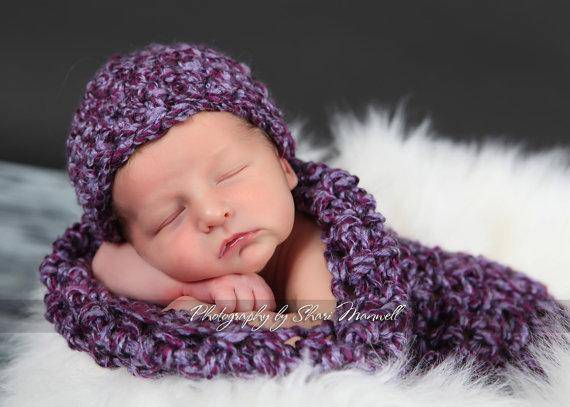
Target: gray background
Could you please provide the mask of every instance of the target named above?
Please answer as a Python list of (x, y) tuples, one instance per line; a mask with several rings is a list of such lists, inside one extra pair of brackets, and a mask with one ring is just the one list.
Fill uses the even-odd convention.
[(192, 41), (208, 43), (249, 64), (257, 77), (268, 84), (274, 98), (288, 120), (305, 119), (309, 130), (323, 143), (328, 141), (327, 115), (335, 109), (351, 109), (359, 113), (368, 102), (392, 108), (400, 101), (406, 101), (411, 124), (430, 114), (438, 133), (457, 139), (479, 139), (487, 135), (525, 144), (534, 150), (557, 145), (570, 146), (569, 128), (570, 79), (568, 72), (570, 57), (570, 1), (541, 1), (314, 1), (101, 1), (22, 1), (4, 4), (0, 16), (0, 45), (2, 52), (0, 71), (1, 142), (0, 159), (55, 168), (65, 167), (65, 140), (69, 123), (88, 80), (111, 53), (129, 51), (152, 42)]

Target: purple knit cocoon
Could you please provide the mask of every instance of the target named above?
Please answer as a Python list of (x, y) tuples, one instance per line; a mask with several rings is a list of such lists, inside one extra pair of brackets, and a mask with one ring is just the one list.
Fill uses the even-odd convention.
[[(249, 67), (206, 45), (178, 43), (168, 45), (154, 44), (126, 55), (115, 54), (95, 73), (73, 118), (67, 143), (68, 173), (85, 214), (53, 242), (53, 250), (39, 266), (41, 282), (47, 287), (45, 316), (73, 349), (88, 352), (101, 367), (125, 367), (133, 374), (154, 379), (172, 373), (195, 379), (226, 375), (249, 377), (260, 374), (273, 376), (287, 374), (305, 353), (324, 371), (352, 366), (374, 372), (386, 360), (411, 349), (414, 366), (433, 366), (448, 355), (474, 358), (485, 371), (501, 370), (508, 363), (520, 363), (537, 371), (541, 370), (528, 348), (534, 339), (546, 338), (561, 326), (568, 330), (568, 315), (564, 307), (551, 296), (544, 285), (508, 267), (479, 256), (458, 252), (449, 252), (398, 236), (395, 231), (385, 226), (385, 218), (376, 209), (376, 199), (358, 186), (359, 178), (342, 169), (295, 158), (295, 143), (280, 112), (270, 97), (267, 87), (253, 78)], [(296, 327), (254, 331), (237, 320), (217, 331), (218, 321), (189, 320), (189, 311), (171, 310), (162, 314), (160, 306), (115, 295), (92, 276), (91, 261), (102, 241), (124, 242), (111, 202), (111, 189), (115, 174), (140, 145), (163, 136), (175, 124), (205, 110), (230, 112), (263, 129), (276, 145), (281, 156), (289, 160), (300, 181), (292, 191), (296, 209), (310, 215), (322, 230), (321, 238), (326, 245), (325, 257), (332, 276), (332, 291), (339, 304), (349, 301), (360, 313), (383, 314), (406, 308), (392, 321), (338, 320), (343, 308), (336, 311), (335, 318), (312, 328)], [(283, 343), (294, 335), (302, 338), (293, 346)]]

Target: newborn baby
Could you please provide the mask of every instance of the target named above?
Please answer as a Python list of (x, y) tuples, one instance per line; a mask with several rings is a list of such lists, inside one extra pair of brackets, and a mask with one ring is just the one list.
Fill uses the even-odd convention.
[[(275, 106), (265, 85), (254, 78), (248, 66), (205, 46), (179, 43), (169, 46), (154, 44), (127, 55), (113, 55), (88, 84), (83, 99), (73, 118), (67, 143), (68, 173), (84, 212), (80, 221), (69, 227), (39, 268), (45, 288), (46, 317), (74, 348), (89, 352), (102, 367), (126, 366), (146, 377), (156, 377), (166, 372), (211, 378), (217, 374), (283, 374), (305, 351), (324, 368), (344, 368), (355, 363), (374, 369), (379, 360), (402, 356), (408, 347), (412, 350), (411, 365), (432, 366), (450, 355), (473, 358), (487, 369), (498, 369), (518, 360), (537, 372), (541, 371), (529, 348), (535, 338), (546, 338), (554, 331), (551, 316), (568, 318), (561, 305), (548, 292), (545, 286), (514, 270), (482, 256), (430, 247), (406, 238), (387, 227), (373, 196), (358, 186), (359, 178), (343, 169), (296, 158), (294, 140), (279, 109)], [(203, 320), (194, 325), (180, 309), (192, 309), (198, 304), (213, 304), (234, 313), (269, 313), (287, 328), (278, 332), (254, 333), (237, 323), (220, 333), (218, 321)], [(299, 323), (296, 310), (307, 302), (321, 309)], [(108, 295), (109, 291), (138, 301)], [(262, 325), (271, 315), (253, 321)], [(291, 307), (283, 318), (282, 305)], [(151, 302), (167, 308), (164, 314)], [(301, 338), (292, 348), (287, 341)]]
[[(320, 237), (321, 229), (305, 214), (296, 210), (291, 191), (297, 184), (298, 178), (287, 160), (279, 157), (277, 148), (263, 130), (228, 112), (204, 111), (171, 128), (163, 137), (140, 147), (117, 173), (113, 185), (113, 207), (120, 220), (127, 243), (115, 244), (103, 241), (92, 262), (94, 276), (116, 294), (168, 306), (164, 309), (190, 309), (199, 304), (216, 304), (216, 311), (239, 312), (262, 310), (269, 314), (285, 305), (290, 312), (282, 327), (296, 325), (291, 317), (302, 305), (315, 304), (314, 313), (332, 313), (337, 305), (331, 290), (331, 277), (324, 255), (325, 246)], [(320, 323), (319, 318), (308, 318), (297, 324), (310, 327)]]

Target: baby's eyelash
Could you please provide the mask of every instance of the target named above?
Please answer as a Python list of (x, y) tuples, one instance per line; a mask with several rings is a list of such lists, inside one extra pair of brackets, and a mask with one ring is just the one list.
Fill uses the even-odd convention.
[(229, 174), (229, 175), (223, 177), (220, 181), (221, 182), (233, 176), (238, 174), (239, 173), (248, 166), (246, 165), (244, 166), (243, 166), (238, 170)]
[(183, 210), (179, 211), (176, 215), (171, 218), (167, 220), (160, 226), (156, 232), (157, 233), (159, 233), (161, 231), (176, 219), (185, 209), (185, 207)]

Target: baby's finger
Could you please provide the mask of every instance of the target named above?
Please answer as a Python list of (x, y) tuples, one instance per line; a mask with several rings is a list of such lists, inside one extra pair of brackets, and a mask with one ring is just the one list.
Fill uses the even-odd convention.
[(253, 311), (255, 303), (255, 299), (254, 294), (252, 288), (249, 284), (235, 284), (234, 290), (236, 295), (237, 301), (235, 312), (248, 312)]
[(231, 313), (235, 312), (236, 308), (236, 294), (232, 286), (222, 286), (215, 292), (214, 296), (216, 306), (221, 310), (225, 307), (225, 313)]
[(274, 311), (276, 308), (276, 303), (273, 292), (269, 286), (263, 280), (259, 283), (253, 285), (253, 293), (255, 302), (254, 307), (255, 310), (261, 309), (263, 305), (266, 305), (266, 311)]

